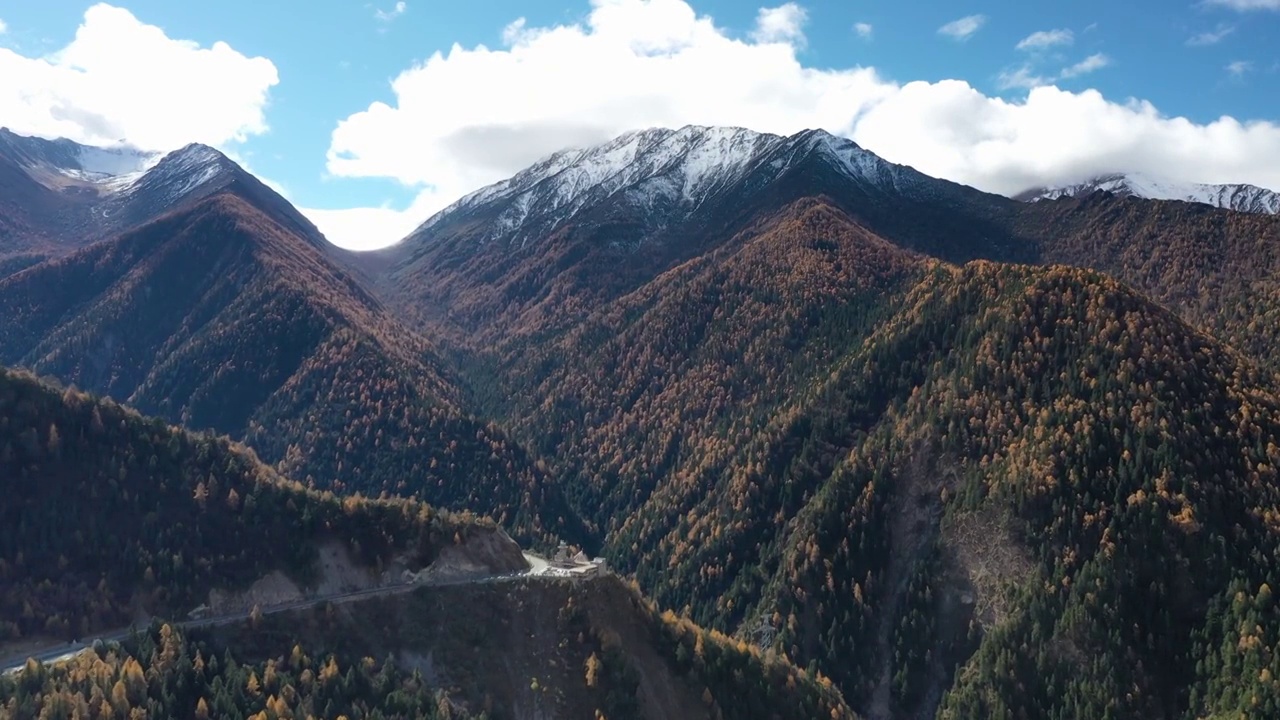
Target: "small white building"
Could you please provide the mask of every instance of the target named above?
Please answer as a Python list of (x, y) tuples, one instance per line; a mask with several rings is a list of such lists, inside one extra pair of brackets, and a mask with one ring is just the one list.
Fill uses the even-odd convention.
[(570, 555), (568, 547), (564, 541), (560, 541), (556, 553), (550, 561), (553, 566), (568, 568), (573, 566), (575, 561)]
[(575, 578), (594, 577), (609, 571), (604, 558), (589, 558), (582, 549), (572, 554), (569, 547), (561, 541), (555, 554), (548, 564), (552, 574)]

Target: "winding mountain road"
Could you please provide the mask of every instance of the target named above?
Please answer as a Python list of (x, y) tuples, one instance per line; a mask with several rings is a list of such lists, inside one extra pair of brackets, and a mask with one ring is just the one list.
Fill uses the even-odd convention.
[[(530, 553), (524, 553), (530, 567), (519, 572), (477, 577), (475, 576), (423, 581), (383, 586), (344, 593), (310, 598), (259, 608), (263, 615), (310, 608), (327, 603), (340, 604), (378, 597), (407, 593), (421, 588), (508, 582), (535, 577), (556, 577), (545, 573), (548, 561)], [(28, 650), (22, 653), (0, 658), (0, 674), (12, 674), (22, 670), (29, 658), (47, 665), (71, 659), (98, 642), (120, 642), (128, 637), (134, 628), (126, 628), (101, 634), (87, 640), (53, 645)], [(171, 625), (184, 629), (189, 629), (218, 626), (249, 620), (252, 610), (211, 617), (182, 621), (170, 621)]]

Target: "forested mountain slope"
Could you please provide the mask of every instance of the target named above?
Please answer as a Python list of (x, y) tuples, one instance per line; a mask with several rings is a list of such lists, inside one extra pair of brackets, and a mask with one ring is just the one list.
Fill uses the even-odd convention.
[(1146, 200), (1098, 193), (1081, 198), (1031, 203), (1019, 226), (1040, 235), (1041, 261), (1094, 268), (1110, 274), (1177, 312), (1187, 321), (1251, 356), (1270, 370), (1280, 370), (1280, 356), (1273, 351), (1280, 339), (1280, 216), (1226, 211), (1196, 203)]
[(59, 391), (26, 374), (0, 369), (0, 521), (6, 529), (0, 539), (0, 642), (31, 636), (70, 639), (93, 631), (127, 626), (139, 612), (184, 617), (214, 589), (238, 590), (277, 569), (305, 584), (318, 576), (318, 544), (328, 538), (346, 544), (366, 566), (374, 567), (399, 555), (416, 568), (430, 563), (440, 549), (476, 533), (498, 533), (491, 521), (440, 511), (410, 500), (376, 501), (322, 494), (281, 478), (248, 449), (206, 434), (200, 436), (142, 416), (109, 400), (98, 400), (74, 390)]
[(464, 344), (499, 345), (512, 335), (539, 338), (571, 329), (597, 307), (644, 286), (663, 272), (718, 250), (726, 241), (798, 200), (822, 196), (903, 246), (960, 261), (996, 252), (1011, 258), (1031, 259), (1032, 247), (1002, 231), (995, 221), (1019, 210), (1022, 204), (923, 175), (911, 168), (889, 163), (850, 141), (816, 130), (783, 137), (739, 129), (690, 126), (679, 130), (655, 129), (627, 134), (599, 147), (553, 155), (509, 179), (474, 193), (436, 215), (398, 245), (372, 254), (367, 265), (382, 263), (380, 289), (399, 311)]
[(1025, 204), (930, 178), (820, 132), (779, 136), (691, 128), (631, 134), (593, 150), (559, 154), (448, 209), (399, 247), (348, 263), (309, 239), (281, 209), (234, 188), (123, 236), (0, 279), (0, 356), (197, 428), (211, 427), (245, 440), (278, 468), (319, 489), (414, 495), (442, 506), (488, 512), (524, 538), (595, 543), (663, 607), (830, 676), (853, 707), (870, 717), (1180, 717), (1278, 712), (1275, 647), (1280, 630), (1270, 596), (1280, 561), (1275, 339), (1280, 339), (1275, 248), (1280, 219), (1194, 205), (1101, 195)]
[[(829, 203), (809, 199), (603, 309), (557, 344), (513, 343), (497, 369), (515, 432), (548, 453), (572, 498), (606, 541), (606, 553), (666, 607), (686, 608), (695, 620), (780, 649), (802, 664), (815, 660), (871, 718), (938, 711), (947, 716), (1185, 716), (1237, 698), (1221, 688), (1254, 680), (1236, 676), (1245, 657), (1230, 650), (1237, 591), (1256, 593), (1276, 576), (1280, 412), (1268, 374), (1121, 284), (1091, 271), (978, 263), (957, 267), (908, 253), (869, 232)], [(1265, 614), (1262, 635), (1276, 632)]]
[(269, 615), (257, 622), (183, 632), (161, 623), (118, 645), (108, 644), (51, 669), (30, 662), (18, 677), (0, 676), (0, 719), (51, 716), (111, 717), (145, 711), (149, 717), (242, 718), (343, 717), (438, 719), (555, 717), (651, 720), (808, 720), (814, 718), (855, 719), (828, 679), (800, 670), (778, 655), (760, 653), (717, 633), (709, 633), (671, 615), (664, 616), (614, 577), (604, 577), (586, 582), (530, 581), (516, 588), (488, 585), (423, 588), (414, 593), (313, 610)]
[(435, 216), (398, 245), (363, 258), (362, 266), (374, 269), (376, 289), (398, 312), (458, 346), (486, 352), (523, 336), (543, 345), (578, 327), (596, 309), (641, 288), (665, 272), (720, 251), (723, 246), (799, 200), (821, 198), (867, 230), (901, 248), (956, 264), (976, 259), (1048, 265), (1061, 263), (1103, 271), (1155, 298), (1189, 322), (1250, 355), (1273, 371), (1280, 368), (1269, 349), (1280, 334), (1276, 297), (1280, 216), (1237, 212), (1189, 202), (1152, 200), (1101, 193), (1029, 204), (985, 193), (887, 162), (850, 141), (812, 130), (786, 138), (739, 129), (689, 127), (631, 133), (597, 147), (556, 154), (504, 181), (470, 195)]
[(279, 470), (317, 488), (376, 496), (383, 492), (420, 497), (439, 506), (490, 513), (527, 538), (543, 538), (574, 526), (570, 514), (525, 453), (494, 427), (473, 418), (457, 405), (457, 393), (429, 343), (391, 318), (351, 274), (332, 263), (323, 250), (295, 232), (288, 221), (234, 188), (123, 235), (0, 280), (0, 303), (10, 311), (0, 316), (0, 362), (24, 366), (195, 429), (209, 428), (246, 441)]
[[(300, 717), (309, 715), (400, 718), (523, 717), (532, 712), (577, 717), (653, 718), (854, 718), (832, 684), (785, 661), (657, 610), (612, 575), (578, 583), (554, 578), (422, 588), (407, 594), (253, 618), (240, 627), (220, 625), (188, 633), (159, 622), (120, 643), (99, 643), (73, 660), (48, 668), (30, 660), (20, 674), (0, 676), (0, 718), (69, 717)], [(0, 536), (0, 650), (21, 639), (86, 637), (133, 622), (140, 612), (178, 620), (215, 590), (237, 590), (274, 571), (306, 584), (321, 575), (319, 545), (341, 542), (365, 568), (428, 566), (446, 548), (490, 545), (497, 528), (490, 520), (438, 511), (415, 501), (340, 498), (282, 479), (245, 448), (207, 435), (196, 435), (74, 391), (59, 392), (27, 375), (0, 370), (0, 521), (8, 531)], [(495, 575), (515, 569), (504, 556), (485, 557)]]

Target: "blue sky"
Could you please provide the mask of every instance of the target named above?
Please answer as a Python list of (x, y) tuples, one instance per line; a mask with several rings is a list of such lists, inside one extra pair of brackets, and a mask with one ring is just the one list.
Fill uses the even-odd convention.
[[(109, 6), (63, 0), (0, 5), (0, 124), (33, 134), (63, 134), (99, 144), (110, 131), (137, 145), (165, 146), (190, 138), (217, 145), (281, 188), (337, 241), (356, 246), (382, 245), (458, 195), (511, 173), (532, 159), (567, 145), (594, 142), (639, 124), (723, 123), (783, 133), (817, 125), (851, 137), (892, 160), (996, 192), (1014, 192), (1023, 185), (1073, 181), (1098, 172), (1132, 169), (1188, 180), (1280, 183), (1280, 0), (1241, 0), (1042, 3), (860, 0), (762, 4), (712, 0), (591, 0), (518, 3), (511, 0), (293, 3), (239, 0), (205, 3), (123, 0)], [(118, 68), (109, 59), (122, 53), (136, 55), (136, 63)]]

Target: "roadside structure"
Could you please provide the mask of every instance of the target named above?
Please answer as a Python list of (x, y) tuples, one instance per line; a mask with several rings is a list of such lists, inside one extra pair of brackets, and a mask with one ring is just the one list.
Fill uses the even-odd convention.
[(548, 563), (552, 574), (561, 575), (576, 578), (594, 577), (608, 572), (607, 563), (604, 558), (589, 558), (581, 548), (575, 553), (571, 553), (569, 546), (563, 541), (561, 541), (554, 556)]

